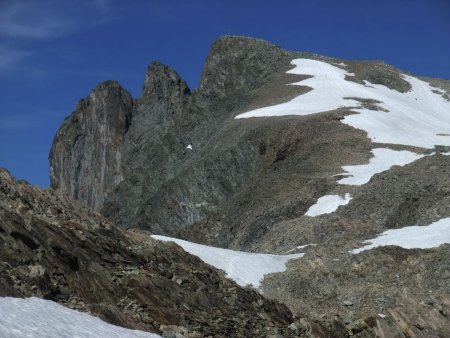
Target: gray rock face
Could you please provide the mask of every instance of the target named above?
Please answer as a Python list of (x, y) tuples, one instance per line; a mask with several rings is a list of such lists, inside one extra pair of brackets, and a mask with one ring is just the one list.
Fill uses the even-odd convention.
[(181, 79), (179, 75), (173, 70), (159, 62), (153, 62), (149, 65), (145, 76), (141, 98), (144, 101), (155, 104), (159, 102), (174, 106), (178, 106), (184, 103), (185, 97), (190, 91), (185, 81)]
[(56, 134), (49, 157), (50, 161), (50, 169), (51, 187), (64, 191), (74, 198), (82, 201), (88, 206), (97, 210), (102, 206), (106, 195), (123, 179), (122, 160), (122, 145), (131, 122), (134, 103), (130, 94), (126, 91), (115, 81), (107, 81), (97, 86), (87, 98), (80, 100), (74, 112), (64, 122)]
[(104, 212), (121, 225), (128, 224), (133, 225), (149, 223), (149, 219), (141, 214), (146, 213), (153, 215), (148, 200), (158, 193), (158, 188), (166, 181), (174, 177), (173, 171), (166, 168), (176, 168), (175, 162), (184, 156), (188, 140), (183, 138), (182, 126), (189, 122), (192, 117), (187, 114), (185, 108), (190, 98), (190, 92), (188, 86), (175, 71), (160, 63), (151, 63), (146, 74), (141, 97), (137, 102), (133, 114), (133, 121), (127, 134), (124, 144), (124, 155), (122, 165), (126, 178), (124, 182), (117, 188), (118, 192), (112, 195), (103, 208)]
[(289, 69), (290, 53), (261, 40), (237, 37), (224, 37), (214, 43), (205, 64), (199, 89), (190, 93), (185, 82), (172, 70), (158, 63), (151, 64), (146, 75), (142, 94), (133, 114), (133, 122), (127, 135), (124, 147), (125, 153), (123, 165), (127, 177), (108, 198), (102, 210), (105, 215), (125, 227), (143, 227), (159, 233), (174, 234), (208, 217), (215, 217), (220, 208), (239, 188), (255, 167), (258, 156), (259, 139), (247, 142), (242, 139), (250, 130), (238, 128), (239, 123), (233, 121), (236, 110), (249, 104), (251, 99), (246, 95), (266, 82), (274, 75)]
[(223, 97), (242, 90), (248, 91), (257, 88), (275, 73), (279, 71), (289, 69), (289, 63), (292, 57), (292, 53), (282, 49), (266, 41), (257, 39), (235, 36), (226, 36), (218, 40), (212, 45), (208, 56), (205, 63), (201, 78), (199, 90), (210, 100), (216, 97)]
[(156, 156), (158, 149), (154, 149), (159, 140), (166, 134), (173, 131), (178, 121), (184, 117), (184, 108), (189, 97), (190, 91), (185, 81), (182, 80), (176, 72), (161, 63), (156, 62), (150, 64), (146, 73), (141, 97), (137, 102), (133, 115), (133, 121), (124, 144), (124, 161), (123, 165), (126, 170), (131, 171), (149, 164)]

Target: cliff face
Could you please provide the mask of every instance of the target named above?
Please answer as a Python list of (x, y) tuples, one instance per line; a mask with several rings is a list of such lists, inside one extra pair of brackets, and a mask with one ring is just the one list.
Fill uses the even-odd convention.
[(186, 117), (184, 109), (190, 97), (190, 91), (185, 81), (181, 79), (175, 71), (160, 63), (155, 62), (150, 64), (146, 73), (141, 96), (137, 102), (133, 114), (133, 121), (124, 143), (124, 158), (123, 167), (128, 172), (144, 167), (146, 165), (151, 168), (151, 163), (158, 161), (167, 161), (168, 159), (158, 159), (158, 149), (165, 146), (160, 144), (165, 135), (169, 133), (176, 133), (177, 125)]
[(97, 86), (87, 98), (80, 100), (75, 110), (64, 122), (56, 134), (49, 157), (50, 163), (50, 171), (51, 187), (67, 192), (71, 197), (82, 201), (88, 206), (96, 210), (102, 206), (106, 195), (123, 179), (122, 160), (123, 152), (122, 147), (131, 122), (134, 103), (130, 94), (126, 91), (115, 81), (107, 81)]

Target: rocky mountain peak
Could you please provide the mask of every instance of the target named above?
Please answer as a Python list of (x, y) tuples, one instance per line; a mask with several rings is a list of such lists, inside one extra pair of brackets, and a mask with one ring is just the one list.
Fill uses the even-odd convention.
[(215, 41), (211, 47), (203, 69), (200, 84), (200, 90), (205, 96), (209, 98), (217, 96), (223, 97), (233, 92), (237, 92), (243, 89), (247, 90), (257, 88), (266, 79), (278, 71), (290, 68), (289, 64), (292, 54), (275, 45), (263, 40), (248, 37), (234, 36), (224, 36)]
[(106, 193), (123, 179), (121, 167), (121, 148), (132, 119), (132, 112), (134, 101), (130, 93), (123, 89), (118, 82), (109, 80), (100, 84), (91, 92), (89, 96), (79, 101), (74, 112), (67, 118), (56, 134), (49, 156), (50, 162), (50, 176), (52, 188), (59, 189), (67, 192), (75, 198), (83, 201), (92, 208), (97, 209), (102, 205)]
[(169, 99), (175, 101), (183, 100), (186, 95), (190, 93), (190, 90), (187, 84), (178, 74), (178, 73), (169, 67), (159, 62), (156, 61), (149, 64), (145, 77), (143, 87), (141, 98), (144, 100), (155, 100), (159, 101)]
[[(76, 110), (68, 117), (65, 119), (67, 120), (78, 115), (77, 118), (82, 118), (81, 114), (73, 114), (84, 110), (89, 107), (95, 107), (96, 112), (102, 112), (111, 119), (117, 118), (115, 108), (117, 101), (123, 102), (124, 105), (132, 107), (134, 105), (134, 101), (130, 93), (121, 86), (117, 80), (106, 80), (96, 85), (96, 86), (87, 97), (80, 99), (76, 106)], [(116, 127), (122, 129), (125, 133), (131, 122), (131, 110), (127, 110), (124, 112), (125, 118), (121, 124), (117, 124)]]
[(94, 89), (93, 92), (97, 91), (112, 88), (122, 88), (118, 81), (114, 80), (105, 80), (97, 85)]

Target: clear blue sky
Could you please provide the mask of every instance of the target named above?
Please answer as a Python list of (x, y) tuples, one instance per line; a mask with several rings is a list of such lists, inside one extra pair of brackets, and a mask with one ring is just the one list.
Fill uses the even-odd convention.
[(72, 112), (78, 100), (88, 95), (97, 83), (109, 79), (116, 79), (137, 98), (139, 94), (147, 64), (153, 60), (158, 60), (176, 69), (192, 88), (197, 86), (202, 66), (210, 45), (219, 36), (229, 34), (251, 36), (266, 39), (287, 49), (311, 52), (348, 59), (379, 59), (416, 74), (450, 78), (450, 0), (339, 0), (279, 1), (191, 0), (178, 1), (110, 0), (0, 0), (0, 166), (8, 169), (17, 177), (42, 186), (48, 186), (48, 154), (54, 134), (65, 117)]

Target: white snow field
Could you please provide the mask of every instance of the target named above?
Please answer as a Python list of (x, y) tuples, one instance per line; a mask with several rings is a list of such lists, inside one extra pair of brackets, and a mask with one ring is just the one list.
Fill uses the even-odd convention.
[(385, 231), (377, 237), (364, 242), (369, 244), (363, 247), (349, 251), (352, 253), (356, 254), (376, 247), (383, 246), (393, 245), (408, 249), (418, 248), (419, 249), (423, 249), (437, 247), (445, 243), (450, 243), (450, 218), (445, 218), (426, 226), (410, 226), (398, 229), (393, 229)]
[(315, 204), (311, 206), (305, 214), (307, 216), (313, 217), (334, 212), (339, 206), (348, 204), (352, 198), (349, 193), (346, 193), (343, 199), (340, 195), (326, 195), (319, 198)]
[(397, 165), (402, 166), (413, 162), (425, 156), (408, 151), (399, 151), (383, 148), (377, 148), (372, 150), (374, 156), (370, 158), (368, 164), (345, 166), (342, 167), (350, 176), (344, 178), (338, 181), (339, 184), (354, 185), (362, 185), (370, 181), (373, 175), (390, 169), (392, 166)]
[(206, 263), (224, 271), (228, 277), (240, 285), (243, 286), (251, 285), (256, 288), (259, 288), (264, 275), (273, 273), (286, 271), (286, 264), (289, 260), (300, 258), (305, 254), (301, 253), (288, 255), (280, 255), (253, 253), (243, 252), (197, 244), (179, 239), (156, 235), (152, 235), (153, 238), (162, 241), (172, 241), (179, 245), (187, 252), (200, 258)]
[[(345, 76), (353, 75), (340, 68), (321, 61), (306, 59), (294, 59), (291, 63), (296, 67), (287, 73), (303, 75), (309, 75), (313, 77), (291, 84), (311, 87), (312, 90), (285, 103), (253, 110), (236, 116), (240, 118), (293, 115), (307, 115), (334, 110), (339, 108), (346, 107), (360, 114), (347, 115), (342, 122), (367, 132), (369, 137), (375, 142), (408, 145), (426, 148), (432, 148), (436, 145), (450, 145), (450, 102), (431, 90), (438, 90), (422, 80), (406, 75), (402, 75), (404, 79), (410, 83), (412, 88), (409, 92), (403, 93), (388, 88), (382, 85), (372, 84), (366, 81), (364, 85), (345, 80)], [(381, 102), (377, 105), (386, 111), (374, 111), (362, 107), (359, 101), (350, 98), (372, 99)]]
[(24, 299), (7, 297), (0, 297), (0, 337), (5, 338), (21, 338), (25, 337), (32, 338), (161, 338), (159, 335), (137, 330), (132, 330), (109, 324), (96, 317), (70, 309), (51, 301), (33, 297)]

